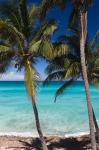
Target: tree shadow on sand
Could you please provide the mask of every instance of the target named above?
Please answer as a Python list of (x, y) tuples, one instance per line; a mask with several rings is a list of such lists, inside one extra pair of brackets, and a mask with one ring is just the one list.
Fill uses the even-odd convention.
[[(66, 150), (86, 150), (90, 149), (90, 143), (89, 138), (86, 138), (82, 140), (80, 138), (80, 140), (77, 138), (67, 138), (69, 139), (63, 138), (58, 138), (52, 137), (54, 138), (46, 138), (46, 140), (48, 147), (49, 150), (59, 149)], [(30, 143), (29, 142), (20, 140), (19, 142), (23, 142), (22, 143), (26, 149), (27, 150), (33, 150), (31, 149), (41, 150), (41, 143), (39, 139), (40, 138), (34, 138), (36, 139), (32, 139)]]

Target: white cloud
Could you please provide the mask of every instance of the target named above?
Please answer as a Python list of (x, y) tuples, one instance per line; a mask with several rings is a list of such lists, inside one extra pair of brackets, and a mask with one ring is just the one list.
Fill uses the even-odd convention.
[(17, 80), (21, 81), (19, 80), (24, 80), (24, 78), (23, 74), (21, 74), (14, 72), (8, 72), (10, 73), (5, 73), (0, 76), (0, 81), (19, 81)]

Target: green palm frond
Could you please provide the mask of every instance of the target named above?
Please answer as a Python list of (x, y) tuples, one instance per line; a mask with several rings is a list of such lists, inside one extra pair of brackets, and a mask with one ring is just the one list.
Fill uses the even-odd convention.
[(11, 62), (11, 59), (8, 59), (3, 62), (0, 62), (0, 74), (1, 74), (5, 73), (8, 69)]
[(62, 66), (59, 65), (52, 62), (47, 66), (47, 67), (45, 71), (47, 74), (51, 74), (53, 71), (55, 72), (59, 70), (62, 70)]
[[(3, 34), (3, 32), (7, 31), (6, 32), (7, 36), (11, 38), (16, 40), (17, 43), (18, 41), (17, 45), (18, 43), (21, 49), (22, 47), (23, 42), (24, 44), (24, 37), (22, 33), (17, 30), (17, 28), (14, 28), (16, 27), (6, 21), (2, 20), (0, 20), (0, 33)], [(15, 38), (13, 38), (13, 37), (14, 37)]]
[(29, 24), (31, 27), (34, 23), (35, 25), (35, 20), (39, 17), (40, 9), (40, 7), (35, 5), (31, 5), (33, 6), (29, 9)]
[(74, 62), (70, 64), (66, 72), (65, 78), (63, 79), (67, 79), (71, 77), (74, 77), (80, 74), (81, 70), (81, 66), (79, 61), (79, 64), (78, 62)]
[[(70, 64), (71, 63), (67, 60), (69, 59), (64, 58), (63, 60), (63, 57), (59, 58), (61, 57), (58, 57), (54, 58), (52, 61), (51, 59), (51, 63), (50, 61), (46, 69), (45, 68), (45, 72), (49, 75), (55, 72), (57, 73), (59, 71), (60, 72), (64, 72), (64, 77), (62, 73), (61, 79), (64, 79), (66, 72), (67, 69)], [(61, 58), (62, 61), (60, 61)], [(55, 75), (54, 78), (55, 80)], [(53, 79), (52, 78), (52, 80), (53, 80)]]
[(20, 20), (21, 22), (18, 10), (18, 5), (17, 0), (7, 0), (9, 1), (0, 3), (0, 13), (1, 17), (6, 19), (9, 18), (8, 20), (12, 22), (13, 26), (14, 24), (16, 28), (21, 29), (21, 27)]
[(3, 72), (7, 71), (8, 67), (11, 62), (11, 60), (14, 55), (14, 51), (11, 50), (11, 47), (9, 47), (4, 45), (0, 45), (0, 73), (5, 73)]
[(31, 62), (27, 61), (26, 63), (25, 70), (25, 80), (26, 86), (29, 96), (33, 96), (35, 99), (36, 94), (35, 96), (36, 92), (36, 82), (38, 78), (37, 72), (36, 71), (32, 66)]
[(53, 21), (50, 21), (46, 24), (45, 22), (45, 27), (44, 28), (46, 29), (43, 30), (43, 34), (49, 36), (49, 35), (53, 35), (56, 30), (57, 30), (57, 26), (56, 22), (52, 20)]
[(74, 83), (75, 80), (73, 79), (68, 80), (70, 81), (65, 81), (65, 83), (57, 90), (55, 94), (55, 98), (54, 102), (56, 102), (57, 97), (62, 94), (64, 93), (62, 92), (66, 91), (64, 90)]
[(46, 57), (46, 59), (51, 59), (53, 56), (53, 52), (52, 54), (53, 50), (53, 46), (51, 42), (47, 37), (46, 39), (37, 41), (38, 42), (33, 41), (35, 42), (30, 45), (30, 50), (31, 54), (36, 53), (40, 55), (41, 56)]
[(97, 51), (98, 53), (99, 51), (99, 30), (98, 30), (95, 35), (95, 36), (91, 42), (91, 47), (92, 49)]
[(0, 45), (0, 53), (5, 53), (9, 52), (10, 48), (9, 50), (9, 47), (2, 45)]
[(64, 9), (68, 1), (69, 0), (43, 0), (42, 3), (41, 11), (40, 15), (41, 13), (41, 18), (44, 18), (45, 17), (47, 12), (52, 8), (56, 6), (61, 7), (59, 8)]
[(52, 44), (54, 45), (53, 57), (60, 57), (64, 56), (68, 54), (70, 49), (69, 45), (60, 43), (61, 42), (57, 43), (57, 42)]
[(53, 54), (52, 56), (53, 49), (53, 45), (50, 39), (52, 34), (54, 34), (55, 30), (56, 32), (57, 27), (56, 23), (52, 21), (50, 21), (48, 22), (43, 24), (40, 29), (39, 29), (37, 33), (33, 38), (30, 44), (30, 49), (29, 47), (30, 52), (36, 52), (43, 56), (44, 57), (48, 58), (49, 55), (49, 58), (52, 58)]
[(53, 72), (48, 75), (44, 82), (44, 84), (48, 84), (49, 82), (47, 81), (50, 81), (53, 80), (51, 81), (55, 80), (59, 80), (63, 79), (65, 75), (65, 71), (63, 70), (58, 70), (60, 71)]
[(21, 18), (22, 32), (23, 32), (25, 37), (28, 38), (29, 32), (29, 21), (28, 17), (29, 13), (28, 15), (27, 3), (26, 0), (20, 0), (19, 3), (19, 10)]
[(55, 21), (51, 20), (49, 21), (48, 21), (44, 23), (43, 24), (35, 35), (32, 41), (32, 42), (37, 41), (38, 41), (38, 39), (42, 38), (44, 36), (49, 36), (53, 35), (57, 28), (57, 25)]
[(93, 78), (92, 83), (96, 86), (94, 87), (99, 88), (99, 74)]
[(35, 40), (34, 43), (33, 42), (30, 46), (30, 50), (29, 48), (30, 52), (34, 53), (37, 52), (38, 52), (40, 45), (42, 41), (40, 40), (36, 42)]
[(9, 57), (15, 56), (14, 55), (14, 51), (11, 49), (12, 48), (5, 45), (0, 45), (0, 61), (5, 61), (6, 57), (10, 56)]
[[(68, 29), (71, 30), (73, 29), (75, 31), (80, 31), (79, 22), (79, 10), (74, 8), (73, 9), (70, 15), (69, 19), (68, 23), (69, 21), (68, 25)], [(77, 27), (78, 27), (78, 28), (77, 29)]]
[[(78, 53), (79, 51), (80, 44), (79, 39), (79, 32), (74, 30), (71, 31), (73, 32), (75, 33), (70, 36), (64, 36), (64, 35), (59, 37), (58, 40), (60, 42), (65, 42), (65, 44), (67, 44), (69, 48), (69, 50), (70, 48), (72, 52), (73, 48), (75, 48), (75, 52), (79, 54), (78, 55), (80, 54)], [(76, 32), (74, 32), (74, 31), (75, 31)]]
[(39, 50), (39, 54), (40, 54), (47, 59), (50, 60), (53, 58), (53, 54), (54, 50), (52, 42), (51, 43), (50, 39), (47, 38), (43, 40), (40, 46)]

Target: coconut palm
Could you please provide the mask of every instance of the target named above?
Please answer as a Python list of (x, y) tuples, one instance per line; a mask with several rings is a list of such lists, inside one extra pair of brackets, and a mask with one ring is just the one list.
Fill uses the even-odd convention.
[(89, 88), (88, 78), (86, 65), (85, 58), (85, 48), (87, 33), (87, 18), (88, 8), (89, 6), (92, 2), (92, 0), (70, 0), (72, 1), (65, 0), (59, 1), (61, 0), (43, 0), (42, 5), (42, 16), (44, 16), (49, 9), (55, 6), (60, 6), (58, 7), (64, 8), (67, 3), (67, 2), (71, 2), (73, 5), (73, 9), (72, 16), (75, 16), (77, 12), (78, 15), (79, 13), (79, 20), (81, 21), (79, 21), (81, 29), (80, 30), (80, 53), (81, 65), (83, 77), (85, 86), (86, 96), (88, 111), (89, 120), (90, 132), (92, 148), (94, 150), (96, 150), (96, 145), (94, 129), (93, 115), (92, 111), (91, 100)]
[[(80, 46), (79, 39), (79, 35), (77, 31), (78, 30), (73, 30), (72, 35), (73, 36), (63, 36), (59, 37), (58, 42), (58, 44), (57, 44), (61, 52), (61, 47), (58, 45), (63, 45), (64, 42), (67, 46), (68, 45), (68, 52), (63, 54), (62, 52), (62, 55), (58, 53), (48, 66), (47, 65), (46, 71), (48, 75), (48, 76), (45, 81), (47, 84), (47, 81), (56, 79), (61, 80), (66, 80), (62, 86), (58, 89), (55, 95), (55, 102), (57, 97), (58, 96), (63, 93), (65, 89), (79, 78), (81, 78), (82, 74), (81, 66), (80, 61), (80, 51), (79, 53)], [(98, 30), (95, 36), (91, 42), (88, 40), (87, 39), (86, 48), (86, 61), (87, 67), (88, 79), (90, 84), (94, 84), (96, 87), (99, 83), (99, 55), (98, 57), (99, 49), (99, 45), (97, 39), (99, 34)], [(99, 130), (95, 115), (93, 110), (94, 122), (96, 130), (96, 133), (99, 141)], [(66, 47), (66, 46), (64, 46), (65, 50), (67, 50)], [(55, 49), (57, 48), (56, 46)], [(58, 49), (57, 51), (59, 51)], [(61, 59), (61, 63), (60, 61)], [(77, 32), (74, 32), (75, 31)]]
[(44, 57), (46, 54), (46, 57), (52, 55), (51, 51), (47, 52), (47, 48), (52, 49), (50, 46), (51, 44), (50, 40), (50, 36), (53, 34), (56, 29), (56, 23), (53, 21), (49, 21), (41, 23), (39, 20), (40, 6), (33, 5), (30, 7), (27, 6), (26, 0), (20, 0), (19, 2), (16, 0), (10, 0), (6, 2), (8, 3), (1, 3), (0, 6), (0, 57), (0, 73), (1, 73), (5, 72), (11, 63), (13, 63), (15, 68), (19, 71), (23, 70), (24, 72), (24, 77), (26, 85), (27, 90), (30, 97), (31, 97), (34, 114), (36, 123), (36, 127), (40, 138), (43, 150), (47, 150), (48, 149), (41, 129), (40, 123), (37, 106), (36, 103), (36, 90), (37, 82), (39, 75), (35, 67), (34, 66), (37, 61), (37, 59), (36, 58), (42, 55)]

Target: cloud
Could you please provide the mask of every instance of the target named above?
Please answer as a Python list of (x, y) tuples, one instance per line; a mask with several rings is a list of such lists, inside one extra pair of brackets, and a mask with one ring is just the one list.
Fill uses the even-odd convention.
[(5, 73), (0, 76), (0, 81), (17, 81), (24, 80), (24, 78), (23, 74), (21, 74), (14, 72), (8, 72), (10, 73)]

